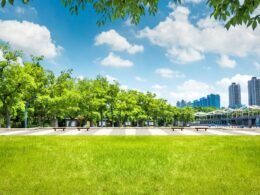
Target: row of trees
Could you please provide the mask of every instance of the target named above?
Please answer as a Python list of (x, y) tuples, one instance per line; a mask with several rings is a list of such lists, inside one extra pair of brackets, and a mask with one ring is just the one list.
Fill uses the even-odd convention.
[(46, 70), (40, 65), (42, 57), (35, 57), (29, 62), (18, 63), (18, 59), (22, 57), (22, 52), (11, 50), (8, 45), (1, 45), (0, 50), (3, 55), (2, 60), (0, 56), (0, 124), (5, 124), (6, 127), (21, 127), (25, 125), (24, 121), (27, 117), (27, 111), (30, 126), (35, 126), (58, 125), (58, 121), (65, 119), (76, 119), (83, 125), (86, 121), (90, 121), (91, 125), (98, 125), (98, 121), (108, 121), (111, 126), (121, 126), (128, 122), (136, 126), (143, 126), (145, 122), (149, 120), (154, 121), (155, 125), (169, 125), (181, 121), (187, 123), (193, 120), (193, 108), (187, 108), (180, 109), (170, 105), (166, 100), (157, 98), (155, 94), (149, 92), (144, 93), (134, 90), (121, 90), (118, 82), (110, 83), (106, 78), (99, 76), (95, 79), (78, 79), (72, 77), (72, 70), (63, 71), (56, 77), (52, 71)]

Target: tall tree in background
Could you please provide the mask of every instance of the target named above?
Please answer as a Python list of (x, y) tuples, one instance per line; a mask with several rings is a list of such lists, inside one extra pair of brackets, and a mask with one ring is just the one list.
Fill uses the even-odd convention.
[(22, 54), (20, 51), (12, 51), (8, 45), (0, 45), (0, 49), (3, 54), (3, 58), (0, 62), (0, 99), (2, 106), (2, 115), (4, 115), (5, 123), (7, 128), (11, 128), (11, 118), (13, 113), (14, 115), (16, 106), (20, 105), (21, 107), (21, 103), (23, 96), (23, 92), (27, 87), (31, 85), (32, 77), (28, 74), (25, 72), (24, 68), (18, 61)]
[(99, 76), (93, 81), (93, 89), (92, 87), (93, 98), (94, 104), (98, 111), (100, 115), (101, 126), (103, 126), (104, 116), (105, 111), (107, 110), (107, 106), (109, 97), (108, 92), (109, 88), (109, 84), (106, 78)]
[(108, 86), (107, 99), (107, 103), (109, 111), (109, 114), (108, 115), (111, 120), (112, 127), (114, 127), (114, 112), (116, 104), (117, 97), (120, 91), (119, 84), (118, 82), (115, 82), (113, 83)]

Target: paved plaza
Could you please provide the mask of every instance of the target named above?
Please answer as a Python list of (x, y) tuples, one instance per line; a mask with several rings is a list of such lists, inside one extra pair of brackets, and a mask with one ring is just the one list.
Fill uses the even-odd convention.
[(214, 135), (227, 136), (260, 136), (260, 129), (258, 130), (245, 129), (243, 130), (232, 129), (228, 130), (218, 129), (211, 128), (206, 131), (202, 130), (197, 131), (193, 129), (184, 129), (183, 131), (179, 130), (172, 131), (171, 129), (159, 128), (93, 128), (89, 130), (83, 130), (77, 131), (79, 130), (71, 128), (64, 131), (60, 130), (55, 131), (52, 129), (26, 129), (28, 130), (22, 129), (0, 129), (0, 136), (201, 136), (206, 135), (210, 136)]

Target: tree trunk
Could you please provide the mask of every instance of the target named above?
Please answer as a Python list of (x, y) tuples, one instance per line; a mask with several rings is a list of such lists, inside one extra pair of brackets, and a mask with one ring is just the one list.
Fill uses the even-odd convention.
[(58, 119), (55, 117), (52, 121), (52, 126), (54, 127), (58, 127)]
[(103, 112), (102, 108), (100, 112), (101, 118), (101, 127), (103, 127)]
[(111, 106), (111, 111), (112, 119), (111, 117), (112, 123), (112, 127), (114, 127), (114, 121), (113, 108)]
[(5, 118), (6, 128), (11, 128), (11, 118), (9, 109), (6, 107), (5, 108)]

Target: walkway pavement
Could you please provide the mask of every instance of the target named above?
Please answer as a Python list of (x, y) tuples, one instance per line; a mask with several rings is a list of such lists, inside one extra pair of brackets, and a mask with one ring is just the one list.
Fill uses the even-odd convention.
[(55, 131), (51, 129), (42, 129), (34, 130), (36, 129), (20, 130), (6, 130), (0, 129), (0, 136), (198, 136), (207, 135), (212, 136), (210, 135), (231, 136), (260, 136), (260, 130), (248, 130), (250, 129), (241, 130), (231, 129), (233, 130), (210, 129), (207, 131), (202, 130), (198, 131), (191, 129), (184, 129), (183, 131), (179, 130), (172, 131), (171, 129), (149, 128), (101, 128), (99, 129), (90, 129), (89, 131), (83, 130), (79, 131), (76, 129), (71, 129), (63, 131), (59, 130)]

